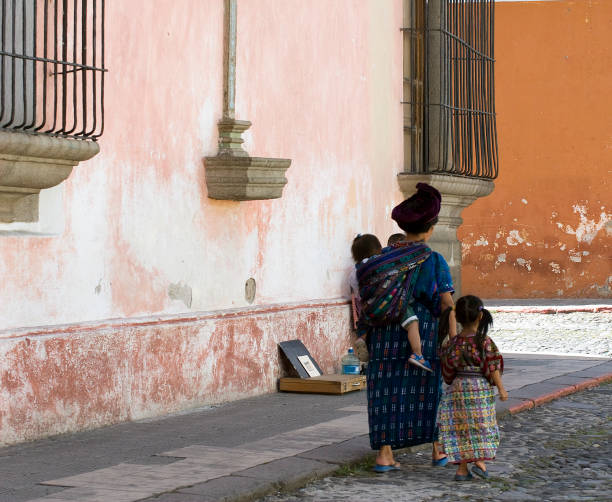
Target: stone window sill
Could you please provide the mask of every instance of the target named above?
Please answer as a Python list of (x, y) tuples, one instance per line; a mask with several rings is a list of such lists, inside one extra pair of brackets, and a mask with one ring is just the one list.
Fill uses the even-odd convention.
[[(53, 234), (63, 227), (63, 218), (61, 214), (61, 187), (53, 189), (69, 177), (73, 168), (81, 161), (90, 159), (99, 152), (99, 145), (92, 141), (71, 139), (41, 135), (34, 135), (18, 132), (0, 131), (0, 234)], [(41, 190), (45, 191), (41, 198)], [(62, 221), (54, 221), (58, 218)]]

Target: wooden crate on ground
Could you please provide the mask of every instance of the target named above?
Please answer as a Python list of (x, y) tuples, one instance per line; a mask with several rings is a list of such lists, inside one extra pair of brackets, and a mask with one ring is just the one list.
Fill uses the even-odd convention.
[(331, 375), (324, 375), (307, 378), (298, 378), (288, 377), (280, 378), (279, 385), (279, 390), (291, 392), (330, 394), (334, 394), (338, 395), (353, 391), (361, 390), (366, 388), (366, 379), (365, 375), (356, 375), (335, 374)]

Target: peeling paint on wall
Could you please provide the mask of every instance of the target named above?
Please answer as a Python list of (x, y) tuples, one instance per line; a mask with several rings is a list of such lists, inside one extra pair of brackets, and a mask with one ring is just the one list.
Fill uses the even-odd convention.
[(192, 288), (185, 284), (179, 282), (175, 284), (170, 284), (168, 287), (168, 295), (170, 299), (174, 300), (178, 300), (182, 302), (187, 308), (191, 308), (192, 302)]
[(580, 220), (575, 229), (570, 225), (557, 222), (557, 226), (569, 235), (575, 235), (578, 242), (584, 242), (591, 244), (597, 235), (607, 224), (612, 218), (612, 213), (608, 213), (603, 210), (599, 215), (599, 221), (595, 221), (595, 219), (589, 219), (587, 215), (588, 211), (586, 205), (579, 205), (577, 204), (573, 206), (573, 212), (579, 215)]
[(350, 344), (350, 312), (348, 303), (343, 299), (320, 304), (280, 305), (254, 309), (249, 312), (225, 312), (183, 316), (152, 317), (21, 331), (0, 333), (0, 432), (0, 445), (27, 440), (130, 420), (136, 420), (202, 405), (222, 402), (275, 391), (278, 379), (282, 374), (279, 358), (278, 342), (299, 336), (325, 373), (339, 372), (339, 360)]
[(509, 235), (506, 240), (507, 244), (511, 246), (516, 246), (524, 242), (524, 240), (521, 236), (518, 230), (510, 230)]
[(532, 261), (521, 258), (517, 258), (516, 261), (517, 264), (525, 268), (529, 271), (531, 271), (531, 265)]
[(607, 278), (607, 279), (603, 285), (595, 284), (593, 287), (596, 291), (599, 296), (604, 297), (611, 297), (612, 295), (612, 275)]

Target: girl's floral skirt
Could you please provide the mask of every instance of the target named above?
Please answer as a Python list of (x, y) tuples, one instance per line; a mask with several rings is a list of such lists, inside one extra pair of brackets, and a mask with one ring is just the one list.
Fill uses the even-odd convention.
[(438, 410), (439, 440), (450, 461), (455, 463), (494, 459), (499, 442), (499, 431), (496, 419), (495, 404), (495, 397), (493, 388), (484, 377), (475, 375), (458, 375), (443, 396)]

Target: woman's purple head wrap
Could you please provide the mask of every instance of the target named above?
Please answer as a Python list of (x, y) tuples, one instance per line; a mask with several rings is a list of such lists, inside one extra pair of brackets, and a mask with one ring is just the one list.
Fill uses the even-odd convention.
[(411, 224), (422, 223), (428, 223), (435, 219), (439, 214), (441, 202), (441, 196), (439, 191), (430, 185), (425, 183), (418, 183), (416, 186), (417, 192), (394, 208), (391, 215), (401, 229), (408, 232)]

